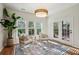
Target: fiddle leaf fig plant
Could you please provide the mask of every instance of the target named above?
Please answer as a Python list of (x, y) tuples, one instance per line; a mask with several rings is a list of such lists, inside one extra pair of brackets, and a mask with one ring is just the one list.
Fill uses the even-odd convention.
[(10, 15), (8, 13), (7, 9), (5, 7), (3, 10), (3, 19), (1, 19), (0, 23), (8, 32), (8, 39), (12, 39), (12, 31), (16, 28), (17, 28), (15, 25), (17, 20), (22, 17), (18, 16), (17, 17), (15, 13), (14, 13)]

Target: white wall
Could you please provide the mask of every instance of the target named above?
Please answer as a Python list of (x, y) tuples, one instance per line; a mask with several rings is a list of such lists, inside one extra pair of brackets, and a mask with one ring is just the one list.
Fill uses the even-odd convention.
[[(0, 23), (0, 52), (2, 50), (3, 46), (3, 31), (4, 33), (2, 25)], [(0, 21), (2, 17), (2, 15), (3, 7), (1, 3), (0, 5)]]
[[(48, 23), (49, 27), (48, 25), (49, 29), (49, 33), (48, 31), (50, 38), (52, 37), (54, 39), (67, 44), (74, 46), (79, 48), (79, 4), (78, 4), (74, 6), (59, 12), (50, 16), (49, 19)], [(61, 32), (62, 34), (61, 27), (62, 29), (61, 24), (62, 20), (67, 21), (65, 22), (69, 22), (71, 27), (70, 26), (70, 30), (72, 30), (71, 37), (69, 40), (71, 41), (62, 40), (62, 37)], [(53, 28), (52, 26), (54, 25), (52, 25), (54, 21), (55, 22), (56, 20), (59, 24), (59, 38), (57, 38), (57, 39), (53, 37), (53, 30), (52, 32)]]

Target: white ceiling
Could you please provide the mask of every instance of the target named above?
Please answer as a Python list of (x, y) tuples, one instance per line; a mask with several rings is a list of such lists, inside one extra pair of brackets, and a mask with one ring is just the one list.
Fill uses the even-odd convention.
[(48, 10), (48, 14), (50, 15), (51, 14), (62, 10), (70, 7), (76, 4), (74, 3), (5, 3), (4, 5), (9, 8), (21, 11), (27, 12), (34, 13), (34, 10), (38, 8), (44, 8)]

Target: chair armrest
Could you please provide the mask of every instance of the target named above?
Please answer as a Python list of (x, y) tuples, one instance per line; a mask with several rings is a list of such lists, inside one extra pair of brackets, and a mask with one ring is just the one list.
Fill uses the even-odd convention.
[(25, 43), (23, 44), (28, 44), (32, 42), (32, 40), (28, 40), (23, 42)]

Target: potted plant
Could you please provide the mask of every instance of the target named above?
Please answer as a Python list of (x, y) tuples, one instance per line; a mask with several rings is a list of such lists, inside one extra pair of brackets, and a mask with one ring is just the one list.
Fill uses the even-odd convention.
[(8, 13), (6, 8), (4, 8), (3, 11), (3, 19), (1, 19), (1, 23), (0, 21), (1, 25), (7, 30), (8, 39), (7, 37), (7, 45), (5, 46), (12, 46), (13, 44), (12, 31), (17, 27), (15, 26), (17, 19), (22, 18), (19, 16), (16, 17), (15, 14), (16, 13), (14, 13), (10, 15)]

